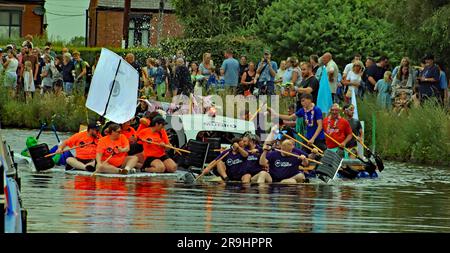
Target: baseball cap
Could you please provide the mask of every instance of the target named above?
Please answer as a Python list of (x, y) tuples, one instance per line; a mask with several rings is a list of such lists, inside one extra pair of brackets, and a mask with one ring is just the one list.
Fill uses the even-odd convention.
[(155, 124), (161, 124), (166, 125), (168, 124), (165, 119), (161, 116), (156, 116), (156, 117), (152, 119), (152, 122)]
[(90, 123), (88, 126), (88, 130), (92, 129), (99, 130), (100, 126), (96, 123)]
[(264, 54), (271, 54), (270, 50), (269, 49), (265, 49), (264, 52)]

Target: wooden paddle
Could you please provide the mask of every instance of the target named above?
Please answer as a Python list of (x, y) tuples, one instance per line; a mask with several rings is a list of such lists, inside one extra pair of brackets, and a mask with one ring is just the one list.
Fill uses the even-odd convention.
[(48, 154), (44, 156), (45, 158), (56, 155), (57, 154), (61, 154), (67, 151), (69, 151), (79, 148), (89, 145), (93, 144), (95, 143), (87, 143), (89, 144), (78, 145), (80, 146), (75, 146), (75, 147), (60, 151), (61, 152), (56, 152)]
[(378, 154), (374, 154), (362, 141), (362, 140), (357, 137), (354, 133), (352, 133), (355, 139), (368, 151), (369, 155), (369, 156), (373, 156), (377, 165), (377, 167), (380, 172), (384, 169), (384, 165), (382, 160), (380, 156)]
[[(341, 143), (340, 143), (336, 140), (330, 136), (326, 133), (324, 131), (325, 136), (338, 145), (341, 146)], [(358, 155), (354, 154), (352, 151), (345, 147), (344, 146), (344, 150), (345, 150), (350, 154), (358, 158)]]
[[(350, 154), (354, 156), (359, 160), (365, 164), (367, 165), (367, 172), (371, 173), (375, 172), (376, 167), (368, 158), (368, 161), (365, 161), (357, 155), (352, 152), (352, 151), (345, 147), (344, 146), (344, 150), (345, 150)], [(338, 145), (341, 146), (341, 143), (340, 143), (336, 140), (330, 136), (326, 133), (324, 131), (325, 136), (331, 140)]]
[(253, 121), (254, 119), (257, 115), (262, 109), (262, 108), (268, 104), (264, 103), (263, 105), (259, 107), (255, 113), (249, 118), (249, 121)]
[[(275, 149), (277, 148), (273, 149), (281, 153), (288, 155), (293, 156), (297, 158), (301, 159), (301, 157), (302, 156), (298, 155), (288, 152), (284, 151), (280, 149)], [(311, 162), (317, 163), (318, 164), (322, 164), (322, 163), (313, 159), (312, 159), (305, 157), (305, 159)]]
[(156, 143), (151, 141), (140, 139), (138, 139), (149, 144), (151, 144), (158, 145), (163, 147), (172, 149), (176, 151), (182, 152), (190, 154), (191, 152), (191, 151), (183, 149), (178, 148), (162, 143)]
[[(295, 132), (298, 136), (302, 138), (304, 141), (309, 142), (309, 140), (301, 134), (296, 132)], [(323, 154), (324, 152), (314, 144), (312, 143), (311, 145), (319, 151), (319, 153)]]
[(203, 169), (202, 173), (198, 176), (196, 177), (195, 181), (196, 181), (202, 177), (211, 169), (220, 161), (222, 161), (231, 151), (231, 149), (230, 149), (226, 152), (218, 159), (209, 164), (205, 169)]
[[(103, 162), (103, 163), (107, 163), (113, 156), (115, 153), (113, 153), (104, 161)], [(94, 177), (97, 173), (97, 169), (96, 169), (91, 176), (92, 177)]]
[[(314, 153), (313, 149), (314, 148), (312, 148), (290, 136), (286, 134), (283, 134), (284, 137), (285, 135), (285, 137), (290, 139), (299, 144), (308, 149), (312, 152)], [(314, 154), (316, 154), (323, 157), (323, 154), (319, 152), (317, 153)]]

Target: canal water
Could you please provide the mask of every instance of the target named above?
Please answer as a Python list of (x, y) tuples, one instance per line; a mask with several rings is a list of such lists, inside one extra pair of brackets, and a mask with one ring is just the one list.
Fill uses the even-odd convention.
[[(61, 172), (35, 173), (24, 167), (20, 167), (23, 203), (28, 212), (28, 232), (95, 232), (118, 233), (177, 232), (181, 233), (198, 232), (312, 232), (316, 233), (333, 232), (365, 233), (378, 232), (450, 232), (450, 169), (394, 163), (388, 163), (378, 179), (364, 179), (352, 181), (335, 180), (329, 184), (301, 185), (282, 186), (278, 185), (266, 185), (256, 186), (208, 184), (194, 186), (171, 180), (140, 178), (108, 178), (65, 174)], [(26, 136), (36, 136), (36, 131), (6, 129), (1, 132), (13, 150), (19, 152), (24, 148)], [(55, 136), (50, 132), (44, 132), (39, 140), (48, 143), (50, 147), (57, 143)], [(61, 133), (58, 137), (65, 139), (69, 135)]]

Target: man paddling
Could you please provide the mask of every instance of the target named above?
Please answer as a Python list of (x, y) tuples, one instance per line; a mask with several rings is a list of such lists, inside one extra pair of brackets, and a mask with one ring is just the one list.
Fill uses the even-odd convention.
[(139, 133), (138, 138), (143, 145), (144, 162), (141, 168), (142, 171), (154, 173), (174, 173), (177, 169), (177, 165), (166, 153), (166, 148), (158, 144), (171, 145), (167, 134), (164, 127), (167, 123), (162, 116), (159, 115), (152, 118), (149, 127), (144, 129)]
[[(322, 129), (323, 123), (322, 111), (313, 103), (313, 96), (310, 94), (305, 94), (301, 96), (301, 101), (302, 107), (295, 114), (287, 115), (281, 115), (272, 109), (271, 108), (272, 115), (277, 116), (283, 120), (295, 120), (297, 116), (304, 119), (305, 124), (307, 132), (306, 133), (306, 138), (309, 140), (308, 145), (310, 146), (313, 144), (322, 150), (326, 149), (325, 141), (325, 137)], [(308, 153), (310, 151), (304, 150)]]
[(245, 148), (248, 153), (248, 156), (245, 163), (245, 167), (247, 171), (251, 176), (251, 182), (255, 182), (259, 184), (264, 183), (268, 183), (270, 179), (270, 175), (267, 171), (267, 167), (261, 166), (259, 162), (262, 151), (262, 147), (258, 146), (259, 138), (254, 134), (244, 136), (243, 140)]
[(91, 172), (95, 170), (95, 164), (96, 150), (98, 142), (100, 137), (99, 132), (99, 127), (96, 123), (92, 123), (88, 125), (87, 131), (80, 132), (73, 135), (68, 139), (61, 144), (56, 151), (56, 153), (62, 153), (65, 147), (77, 147), (75, 150), (77, 156), (67, 158), (66, 163), (66, 170), (70, 170), (74, 169), (79, 170), (91, 171)]
[(137, 156), (128, 156), (127, 153), (130, 149), (128, 140), (125, 135), (121, 134), (121, 127), (117, 124), (114, 123), (108, 126), (109, 134), (99, 140), (97, 148), (96, 160), (97, 162), (96, 171), (101, 173), (118, 174), (126, 174), (133, 173), (138, 160)]
[[(284, 140), (281, 144), (281, 150), (284, 152), (276, 151), (270, 151), (270, 146), (264, 145), (262, 154), (260, 160), (260, 166), (269, 166), (269, 170), (270, 178), (269, 183), (274, 182), (279, 182), (287, 184), (292, 184), (301, 183), (305, 181), (305, 176), (300, 170), (301, 165), (305, 166), (305, 167), (309, 165), (308, 161), (306, 158), (306, 156), (294, 149), (294, 145), (293, 141), (289, 140)], [(300, 156), (300, 158), (294, 156), (290, 156), (288, 153)]]
[[(342, 156), (343, 149), (353, 137), (352, 134), (352, 129), (348, 121), (340, 116), (341, 109), (338, 104), (333, 104), (330, 111), (330, 115), (324, 119), (323, 125), (325, 133), (332, 137), (335, 140), (341, 144), (339, 145), (337, 144), (330, 139), (326, 137), (326, 144), (328, 149), (332, 149), (337, 152), (341, 153)], [(347, 158), (348, 156), (347, 152), (345, 152), (343, 157)]]
[(251, 175), (247, 171), (245, 162), (248, 156), (248, 152), (244, 148), (244, 143), (242, 138), (233, 138), (232, 143), (231, 152), (225, 151), (220, 154), (216, 160), (221, 157), (226, 153), (229, 152), (222, 160), (217, 163), (217, 173), (221, 176), (224, 181), (240, 181), (244, 183), (249, 183), (251, 179)]
[[(361, 123), (358, 119), (353, 118), (354, 112), (354, 107), (352, 104), (348, 104), (343, 107), (343, 108), (345, 116), (351, 127), (352, 131), (358, 138), (362, 140), (363, 138), (363, 131)], [(357, 145), (357, 142), (353, 137), (346, 145), (350, 150), (355, 149)]]

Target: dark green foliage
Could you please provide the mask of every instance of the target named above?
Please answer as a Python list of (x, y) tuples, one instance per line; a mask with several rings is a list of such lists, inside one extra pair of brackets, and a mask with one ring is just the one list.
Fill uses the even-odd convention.
[(300, 0), (284, 0), (275, 2), (264, 10), (255, 27), (256, 31), (263, 41), (272, 46), (275, 55), (286, 57), (293, 55), (298, 56), (302, 59), (306, 59), (312, 54), (322, 54), (328, 51), (332, 53), (337, 63), (342, 65), (348, 62), (357, 51), (365, 56), (379, 56), (383, 54), (392, 55), (393, 52), (391, 42), (388, 35), (392, 25), (381, 17), (382, 16), (375, 7), (375, 1), (351, 0), (344, 1), (338, 0), (318, 0), (314, 1)]
[(173, 0), (172, 5), (176, 8), (176, 12), (179, 19), (184, 25), (186, 36), (192, 38), (210, 38), (219, 35), (235, 33), (242, 29), (248, 28), (255, 20), (257, 16), (271, 1), (267, 0), (236, 0), (232, 1), (226, 0)]

